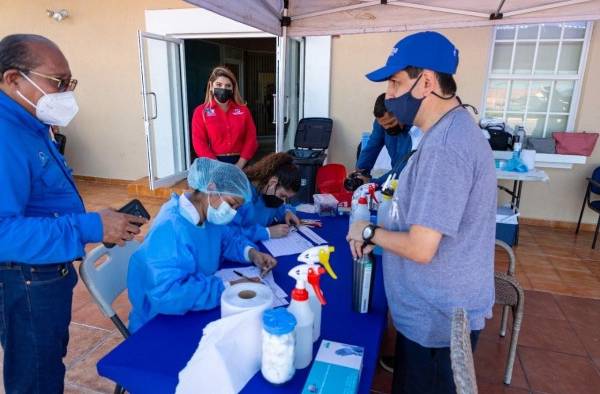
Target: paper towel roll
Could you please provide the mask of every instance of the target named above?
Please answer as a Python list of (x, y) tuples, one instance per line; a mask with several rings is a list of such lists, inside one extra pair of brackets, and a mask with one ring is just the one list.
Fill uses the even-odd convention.
[(272, 307), (273, 301), (273, 291), (263, 284), (255, 283), (240, 283), (231, 286), (222, 293), (221, 300), (221, 317), (225, 317), (234, 314), (249, 310), (256, 309), (265, 310)]

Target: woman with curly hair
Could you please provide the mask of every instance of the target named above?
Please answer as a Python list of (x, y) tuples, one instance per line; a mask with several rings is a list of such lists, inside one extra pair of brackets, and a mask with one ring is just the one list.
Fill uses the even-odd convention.
[(301, 181), (300, 170), (293, 162), (293, 157), (286, 153), (271, 153), (253, 165), (244, 170), (251, 184), (252, 194), (252, 199), (238, 209), (238, 213), (233, 223), (242, 227), (243, 232), (249, 240), (254, 242), (274, 238), (284, 237), (289, 233), (290, 225), (299, 225), (300, 221), (291, 205), (285, 203), (296, 194), (300, 188)]

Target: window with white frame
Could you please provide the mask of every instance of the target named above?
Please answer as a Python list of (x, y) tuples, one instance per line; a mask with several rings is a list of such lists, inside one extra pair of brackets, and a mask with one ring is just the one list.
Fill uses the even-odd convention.
[(539, 137), (549, 137), (553, 131), (573, 131), (579, 96), (591, 33), (592, 24), (585, 22), (566, 22), (529, 25), (498, 26), (495, 30), (485, 95), (484, 112), (485, 117), (501, 117), (510, 125), (524, 125), (528, 135)]

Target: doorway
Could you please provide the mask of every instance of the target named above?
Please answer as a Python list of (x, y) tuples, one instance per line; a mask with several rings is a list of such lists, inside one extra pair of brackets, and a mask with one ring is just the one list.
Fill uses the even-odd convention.
[[(203, 103), (205, 99), (207, 80), (213, 68), (220, 65), (225, 65), (235, 74), (239, 84), (240, 92), (250, 111), (256, 126), (259, 145), (258, 150), (252, 161), (256, 161), (275, 150), (274, 96), (276, 79), (276, 38), (230, 38), (208, 39), (185, 39), (185, 71), (186, 75), (189, 136), (191, 141), (191, 121), (195, 108)], [(192, 160), (197, 157), (192, 146), (190, 152)]]

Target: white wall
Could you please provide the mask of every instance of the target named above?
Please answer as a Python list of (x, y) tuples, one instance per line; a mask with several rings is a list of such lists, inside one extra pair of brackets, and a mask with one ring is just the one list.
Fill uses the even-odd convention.
[(305, 52), (305, 82), (304, 105), (304, 117), (329, 117), (330, 111), (331, 51), (332, 43), (331, 36), (306, 37)]

